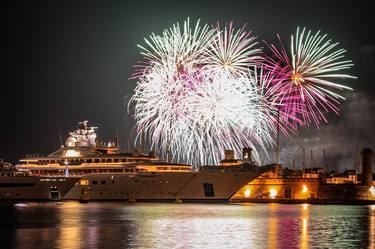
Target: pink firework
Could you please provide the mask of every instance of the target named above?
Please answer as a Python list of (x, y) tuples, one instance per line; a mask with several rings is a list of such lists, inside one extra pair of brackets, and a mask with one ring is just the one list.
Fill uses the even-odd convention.
[(313, 122), (318, 126), (322, 122), (327, 122), (326, 115), (330, 112), (339, 113), (339, 100), (345, 99), (344, 97), (335, 92), (335, 90), (352, 90), (351, 88), (338, 83), (339, 80), (357, 77), (341, 73), (342, 70), (349, 69), (353, 66), (351, 60), (344, 60), (345, 49), (336, 49), (338, 43), (333, 43), (318, 31), (314, 34), (309, 30), (297, 28), (295, 36), (291, 36), (290, 50), (286, 49), (278, 36), (280, 43), (278, 47), (273, 44), (267, 44), (273, 55), (266, 58), (266, 63), (269, 70), (275, 77), (275, 84), (279, 85), (278, 89), (280, 92), (279, 97), (280, 111), (284, 114), (281, 121), (291, 124), (294, 128), (305, 125), (308, 125)]

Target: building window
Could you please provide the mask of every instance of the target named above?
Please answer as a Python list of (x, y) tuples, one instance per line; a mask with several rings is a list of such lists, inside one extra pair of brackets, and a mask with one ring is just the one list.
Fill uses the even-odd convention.
[(80, 181), (80, 185), (88, 185), (89, 183), (89, 181), (87, 180), (81, 179)]
[(102, 185), (106, 184), (106, 182), (104, 179), (102, 182), (101, 180), (101, 184), (104, 184)]
[(204, 191), (206, 197), (214, 197), (215, 195), (214, 191), (214, 187), (213, 184), (209, 183), (203, 183), (203, 187)]
[(98, 181), (94, 180), (95, 181), (92, 181), (93, 186), (94, 185), (98, 184)]

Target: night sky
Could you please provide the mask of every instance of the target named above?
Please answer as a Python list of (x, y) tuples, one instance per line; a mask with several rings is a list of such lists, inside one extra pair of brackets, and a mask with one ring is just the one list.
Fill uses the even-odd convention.
[[(99, 136), (105, 140), (114, 137), (118, 128), (122, 145), (126, 141), (134, 124), (133, 118), (127, 114), (126, 106), (128, 97), (132, 92), (136, 82), (128, 79), (133, 71), (133, 66), (141, 57), (136, 45), (152, 32), (159, 33), (176, 22), (189, 17), (193, 20), (200, 18), (203, 23), (215, 24), (218, 20), (221, 24), (233, 20), (238, 28), (247, 23), (247, 29), (252, 31), (262, 40), (274, 41), (277, 32), (286, 37), (295, 31), (297, 26), (305, 26), (313, 30), (321, 30), (347, 50), (347, 57), (353, 60), (355, 67), (348, 72), (359, 79), (342, 82), (356, 90), (345, 94), (348, 98), (342, 108), (342, 116), (330, 115), (330, 122), (319, 129), (313, 126), (290, 138), (282, 138), (282, 161), (287, 165), (292, 158), (298, 158), (301, 146), (314, 150), (316, 163), (320, 160), (322, 148), (327, 149), (327, 155), (333, 164), (342, 168), (352, 168), (355, 147), (369, 146), (375, 149), (374, 129), (375, 97), (375, 83), (372, 76), (375, 71), (375, 13), (369, 1), (339, 1), (332, 3), (325, 1), (227, 1), (173, 1), (169, 2), (155, 1), (47, 1), (13, 1), (6, 6), (1, 6), (1, 32), (2, 36), (1, 57), (1, 102), (0, 157), (13, 162), (29, 153), (50, 153), (59, 147), (59, 126), (64, 138), (70, 130), (74, 129), (78, 121), (89, 120), (91, 124), (100, 127)], [(272, 150), (271, 157), (265, 161), (273, 161)]]

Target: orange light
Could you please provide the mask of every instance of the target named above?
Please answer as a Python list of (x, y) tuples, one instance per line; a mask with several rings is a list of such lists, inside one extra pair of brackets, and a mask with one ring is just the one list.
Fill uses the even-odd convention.
[(307, 193), (308, 191), (308, 189), (306, 185), (303, 185), (302, 191), (303, 193)]
[(375, 187), (373, 186), (371, 186), (369, 190), (373, 198), (374, 196), (375, 198)]
[(299, 85), (302, 81), (303, 83), (303, 79), (300, 73), (294, 73), (293, 75), (292, 73), (291, 80), (297, 85)]
[(275, 197), (276, 199), (277, 194), (277, 190), (273, 188), (270, 189), (270, 195), (269, 193), (270, 198), (274, 199)]
[(244, 192), (244, 194), (246, 198), (250, 197), (251, 191), (248, 187)]

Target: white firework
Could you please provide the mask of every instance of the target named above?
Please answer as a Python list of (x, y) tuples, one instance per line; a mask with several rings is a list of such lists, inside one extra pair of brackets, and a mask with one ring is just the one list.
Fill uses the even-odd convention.
[(259, 161), (258, 153), (256, 149), (258, 144), (265, 150), (267, 145), (273, 144), (272, 132), (275, 131), (275, 126), (269, 116), (273, 115), (272, 110), (269, 105), (265, 105), (264, 97), (259, 90), (259, 86), (263, 84), (262, 77), (254, 76), (244, 76), (234, 79), (225, 74), (217, 75), (208, 78), (208, 82), (199, 85), (196, 93), (188, 98), (193, 124), (193, 142), (188, 146), (191, 146), (192, 155), (197, 155), (197, 157), (189, 159), (193, 164), (216, 164), (224, 155), (224, 150), (229, 149), (233, 149), (237, 157), (239, 157), (243, 147), (250, 147), (254, 149), (255, 160)]
[(250, 69), (260, 61), (262, 49), (256, 47), (258, 43), (255, 36), (250, 32), (247, 31), (243, 28), (235, 30), (231, 21), (229, 24), (225, 26), (222, 31), (219, 25), (215, 29), (212, 41), (210, 42), (206, 57), (205, 56), (206, 69), (222, 73), (223, 71), (237, 77), (243, 74), (248, 74)]
[(175, 71), (174, 77), (186, 74), (188, 70), (191, 70), (202, 65), (202, 61), (206, 52), (208, 44), (210, 43), (213, 38), (213, 31), (207, 24), (202, 26), (200, 25), (200, 21), (198, 20), (193, 28), (191, 27), (189, 17), (183, 24), (183, 28), (181, 28), (179, 23), (175, 24), (170, 28), (163, 31), (162, 35), (153, 34), (144, 39), (147, 46), (137, 45), (142, 49), (141, 53), (145, 59), (144, 64), (140, 66), (140, 70), (137, 71), (136, 76), (139, 74), (144, 74), (149, 69), (156, 66), (163, 67)]
[(261, 77), (249, 75), (251, 66), (259, 50), (253, 47), (254, 38), (241, 30), (234, 32), (231, 26), (222, 31), (215, 29), (209, 29), (206, 24), (201, 28), (198, 22), (192, 30), (187, 19), (182, 30), (178, 24), (163, 32), (162, 36), (153, 34), (146, 42), (149, 48), (141, 47), (146, 60), (136, 75), (138, 82), (131, 100), (135, 105), (135, 116), (137, 123), (138, 132), (149, 139), (153, 148), (163, 153), (169, 152), (172, 156), (173, 160), (192, 164), (196, 166), (208, 164), (217, 164), (223, 157), (224, 149), (233, 149), (238, 157), (243, 147), (254, 147), (258, 144), (263, 148), (273, 142), (271, 134), (274, 129), (273, 123), (269, 116), (269, 110), (265, 104), (263, 92), (258, 90)]

